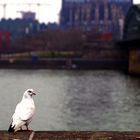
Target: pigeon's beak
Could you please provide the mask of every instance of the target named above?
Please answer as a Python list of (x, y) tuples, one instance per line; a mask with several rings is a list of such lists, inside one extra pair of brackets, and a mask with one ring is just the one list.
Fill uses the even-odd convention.
[(36, 95), (36, 93), (34, 92), (31, 93), (34, 95)]

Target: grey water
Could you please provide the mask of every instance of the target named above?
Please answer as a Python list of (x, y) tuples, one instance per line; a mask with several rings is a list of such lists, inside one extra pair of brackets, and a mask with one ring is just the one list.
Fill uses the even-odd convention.
[(23, 92), (28, 88), (33, 88), (37, 94), (34, 99), (36, 106), (36, 111), (33, 120), (30, 125), (30, 129), (37, 131), (38, 130), (92, 130), (92, 131), (97, 130), (131, 131), (140, 130), (140, 77), (133, 77), (129, 76), (117, 71), (76, 71), (54, 70), (8, 70), (2, 69), (0, 72), (0, 130), (7, 130), (11, 121), (11, 118), (15, 108), (16, 104), (21, 100)]

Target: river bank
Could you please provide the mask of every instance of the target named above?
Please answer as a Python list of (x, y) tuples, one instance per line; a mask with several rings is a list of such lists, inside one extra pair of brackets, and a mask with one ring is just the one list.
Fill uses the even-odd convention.
[(1, 60), (0, 63), (0, 68), (13, 69), (85, 69), (89, 70), (100, 69), (120, 70), (127, 71), (128, 67), (128, 62), (125, 60), (97, 60), (79, 59), (55, 59), (37, 60), (15, 60), (9, 59), (11, 60)]

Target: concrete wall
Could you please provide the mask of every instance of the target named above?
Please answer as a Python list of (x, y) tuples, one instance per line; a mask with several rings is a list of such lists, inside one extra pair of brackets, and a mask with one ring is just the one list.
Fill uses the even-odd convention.
[(13, 133), (9, 133), (6, 131), (0, 131), (0, 140), (139, 140), (140, 138), (140, 132), (108, 132), (101, 132), (85, 131), (79, 132), (81, 131), (36, 131), (38, 132), (30, 131), (24, 131)]
[(105, 59), (100, 60), (96, 60), (80, 59), (49, 59), (45, 60), (34, 61), (30, 60), (12, 60), (14, 61), (6, 60), (0, 61), (0, 68), (15, 69), (104, 69), (119, 70), (126, 71), (128, 68), (128, 64), (127, 60), (103, 60)]

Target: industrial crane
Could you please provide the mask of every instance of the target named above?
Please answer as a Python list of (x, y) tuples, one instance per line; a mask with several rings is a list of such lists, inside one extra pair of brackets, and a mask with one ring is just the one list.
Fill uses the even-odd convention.
[(0, 4), (3, 8), (3, 18), (7, 17), (6, 16), (6, 8), (7, 4), (5, 3), (1, 4)]
[(5, 20), (6, 16), (6, 9), (7, 5), (19, 5), (17, 6), (22, 5), (28, 5), (29, 7), (29, 11), (30, 9), (30, 7), (33, 5), (37, 5), (38, 7), (38, 21), (40, 17), (40, 6), (42, 6), (46, 5), (47, 6), (51, 4), (43, 3), (0, 3), (0, 4), (3, 8), (3, 17)]

